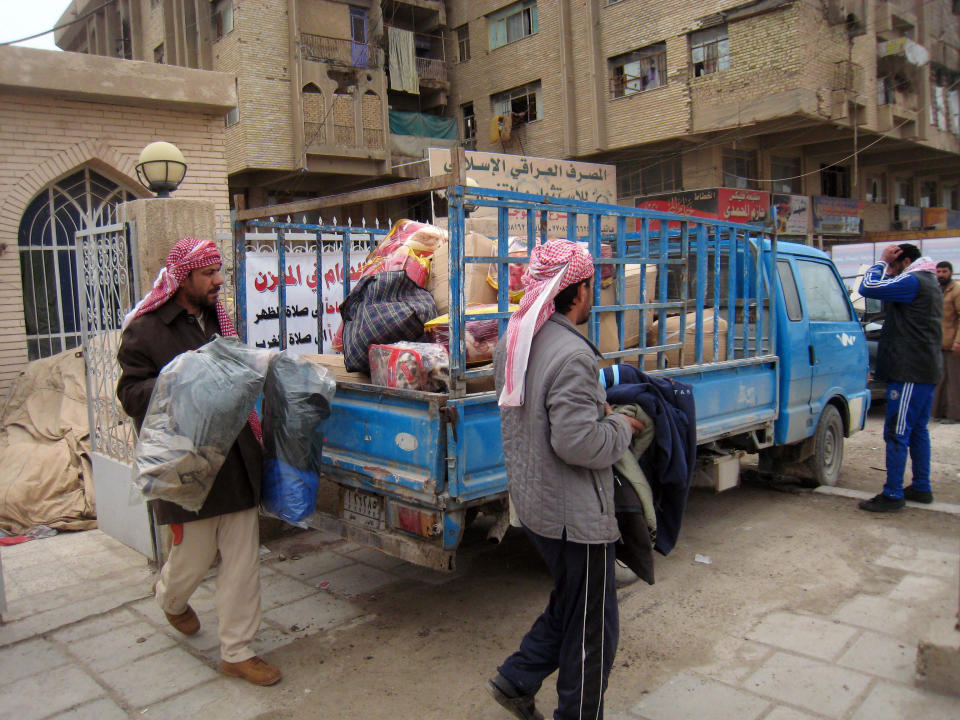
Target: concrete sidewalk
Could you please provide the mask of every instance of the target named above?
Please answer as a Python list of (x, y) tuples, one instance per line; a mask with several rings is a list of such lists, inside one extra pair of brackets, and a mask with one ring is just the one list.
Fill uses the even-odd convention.
[[(64, 534), (2, 549), (8, 608), (0, 633), (0, 719), (81, 718), (108, 720), (115, 718), (251, 718), (271, 710), (285, 687), (257, 688), (218, 673), (219, 653), (214, 605), (215, 570), (204, 581), (190, 601), (201, 620), (202, 632), (188, 639), (170, 627), (152, 597), (153, 572), (144, 557), (97, 531)], [(261, 574), (264, 620), (253, 647), (260, 655), (321, 631), (361, 624), (368, 620), (350, 597), (371, 592), (406, 578), (441, 582), (447, 578), (317, 532), (271, 542), (271, 549), (262, 548)]]
[[(193, 718), (242, 720), (277, 710), (294, 689), (283, 684), (261, 689), (219, 674), (213, 571), (191, 601), (201, 618), (202, 632), (189, 639), (170, 628), (151, 596), (153, 573), (142, 556), (96, 531), (66, 534), (2, 549), (9, 608), (0, 631), (0, 719), (23, 720), (50, 718)], [(899, 720), (903, 718), (960, 718), (960, 699), (922, 689), (913, 682), (917, 644), (936, 616), (952, 616), (957, 606), (957, 554), (891, 544), (874, 562), (886, 574), (901, 578), (892, 588), (877, 594), (867, 588), (823, 616), (782, 609), (765, 614), (744, 637), (732, 638), (709, 665), (686, 668), (649, 693), (639, 695), (627, 712), (607, 713), (607, 720)], [(269, 659), (271, 651), (320, 632), (353, 631), (376, 619), (365, 614), (354, 597), (398, 583), (425, 582), (440, 584), (456, 577), (423, 570), (315, 531), (269, 543), (262, 553), (264, 621), (254, 647)], [(501, 717), (502, 710), (485, 706), (484, 718)], [(486, 668), (476, 668), (479, 689)], [(618, 670), (618, 682), (628, 682), (628, 676)]]

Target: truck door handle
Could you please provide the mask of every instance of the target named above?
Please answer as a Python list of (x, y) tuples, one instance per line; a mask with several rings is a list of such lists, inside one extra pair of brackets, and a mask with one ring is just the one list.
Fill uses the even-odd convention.
[(813, 345), (808, 345), (809, 361), (811, 365), (816, 365), (816, 358), (815, 349)]

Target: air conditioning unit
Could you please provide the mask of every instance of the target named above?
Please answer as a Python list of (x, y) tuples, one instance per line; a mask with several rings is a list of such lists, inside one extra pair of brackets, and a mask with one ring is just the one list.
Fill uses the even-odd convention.
[(844, 25), (850, 37), (860, 36), (866, 34), (866, 13), (865, 0), (826, 0), (825, 7), (826, 19), (830, 25)]

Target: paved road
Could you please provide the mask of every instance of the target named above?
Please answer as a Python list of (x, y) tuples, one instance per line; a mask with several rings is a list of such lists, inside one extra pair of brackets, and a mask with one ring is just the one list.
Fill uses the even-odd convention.
[[(453, 576), (425, 571), (313, 531), (283, 538), (264, 548), (262, 567), (265, 620), (256, 647), (286, 673), (281, 685), (260, 689), (218, 675), (212, 574), (192, 601), (203, 622), (203, 632), (188, 640), (169, 628), (150, 597), (152, 571), (139, 556), (96, 531), (56, 536), (1, 550), (10, 608), (0, 632), (0, 718), (224, 718), (387, 718), (507, 720), (483, 690), (483, 681), (515, 644), (545, 602), (550, 580), (523, 534), (511, 531), (501, 546), (486, 545), (477, 532)], [(960, 718), (960, 700), (916, 688), (912, 671), (917, 642), (935, 615), (953, 613), (957, 603), (958, 518), (951, 514), (910, 507), (896, 516), (869, 516), (857, 510), (853, 499), (834, 495), (744, 487), (719, 495), (694, 492), (679, 545), (668, 558), (658, 558), (656, 586), (632, 585), (620, 590), (622, 638), (607, 700), (607, 720), (678, 720), (692, 718), (754, 720)], [(549, 713), (556, 698), (550, 681), (541, 692), (538, 703)]]

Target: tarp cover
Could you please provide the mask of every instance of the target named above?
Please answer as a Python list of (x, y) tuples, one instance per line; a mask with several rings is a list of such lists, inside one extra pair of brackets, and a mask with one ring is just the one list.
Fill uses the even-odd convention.
[(456, 119), (437, 116), (424, 113), (390, 110), (389, 115), (390, 133), (398, 135), (436, 138), (452, 140), (457, 140), (457, 130)]
[(89, 425), (86, 397), (85, 363), (81, 349), (72, 349), (51, 357), (31, 362), (14, 382), (0, 412), (0, 507), (0, 528), (9, 533), (19, 534), (37, 525), (46, 525), (56, 529), (82, 530), (96, 527), (92, 468), (89, 453)]

